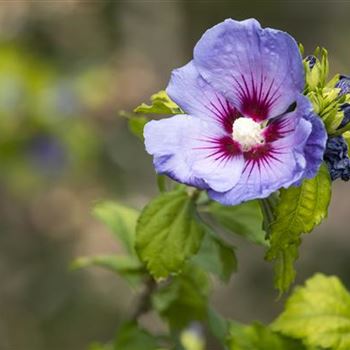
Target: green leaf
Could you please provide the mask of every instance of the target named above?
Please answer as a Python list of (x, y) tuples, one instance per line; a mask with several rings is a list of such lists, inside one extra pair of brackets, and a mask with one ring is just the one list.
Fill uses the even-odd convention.
[(288, 290), (289, 286), (293, 283), (295, 279), (296, 273), (294, 266), (294, 262), (298, 259), (299, 254), (298, 253), (298, 249), (300, 242), (292, 244), (286, 249), (281, 249), (278, 254), (275, 260), (274, 269), (274, 284), (277, 289), (282, 293)]
[(229, 349), (232, 350), (306, 350), (304, 346), (300, 342), (275, 333), (267, 327), (257, 323), (247, 326), (241, 325), (237, 323), (232, 323), (230, 328), (229, 343)]
[(201, 267), (205, 270), (210, 272), (216, 275), (225, 282), (228, 282), (231, 276), (231, 274), (237, 270), (237, 261), (235, 253), (232, 247), (227, 244), (213, 233), (209, 231), (205, 236), (202, 242), (201, 248), (197, 254), (193, 257), (193, 262)]
[(194, 266), (188, 265), (182, 274), (175, 277), (168, 283), (154, 294), (152, 299), (154, 308), (158, 311), (161, 316), (167, 320), (172, 329), (183, 329), (194, 321), (204, 320), (208, 314), (208, 295), (210, 287), (207, 273), (206, 272)]
[(297, 248), (300, 243), (302, 234), (310, 232), (327, 216), (328, 208), (331, 196), (331, 181), (327, 167), (323, 163), (318, 174), (315, 178), (306, 180), (298, 187), (292, 187), (280, 190), (280, 200), (275, 209), (275, 220), (270, 227), (270, 247), (267, 252), (266, 257), (267, 260), (276, 260), (275, 273), (275, 286), (282, 292), (286, 291), (294, 279), (295, 275), (293, 263), (297, 258)]
[(305, 287), (297, 287), (287, 301), (285, 310), (272, 324), (273, 329), (291, 337), (302, 339), (306, 345), (328, 348), (335, 350), (346, 350), (350, 349), (350, 294), (337, 277), (328, 277), (321, 274), (317, 274), (307, 281)]
[(133, 285), (137, 284), (142, 276), (144, 272), (143, 266), (140, 262), (136, 257), (128, 256), (104, 255), (99, 256), (85, 257), (81, 257), (73, 261), (71, 265), (71, 269), (79, 269), (94, 266), (105, 268), (122, 276), (125, 278)]
[(138, 327), (137, 322), (128, 322), (121, 326), (117, 332), (117, 335), (115, 343), (115, 350), (154, 350), (159, 349), (158, 340), (146, 331)]
[(93, 209), (93, 213), (96, 217), (110, 228), (115, 237), (121, 241), (126, 249), (129, 253), (134, 254), (134, 242), (135, 230), (137, 219), (139, 215), (138, 211), (119, 204), (115, 202), (109, 201), (105, 201), (97, 204)]
[(179, 114), (182, 113), (181, 109), (169, 98), (166, 92), (162, 90), (155, 94), (151, 96), (151, 100), (152, 104), (148, 105), (144, 103), (134, 109), (134, 113), (165, 115)]
[(200, 222), (196, 212), (195, 199), (187, 194), (186, 190), (180, 189), (161, 194), (150, 202), (143, 210), (138, 221), (136, 229), (136, 249), (140, 258), (146, 265), (150, 273), (156, 278), (166, 278), (169, 274), (180, 272), (186, 260), (197, 252), (200, 246), (204, 232), (204, 228)]
[(208, 325), (211, 332), (222, 344), (226, 344), (228, 336), (229, 332), (229, 322), (225, 319), (213, 309), (214, 308), (209, 307), (208, 314)]
[(242, 236), (255, 243), (266, 245), (265, 234), (262, 228), (263, 217), (259, 205), (258, 201), (251, 201), (235, 206), (224, 206), (216, 202), (211, 202), (209, 205), (209, 212), (212, 216), (215, 219), (224, 227), (231, 232), (235, 233)]
[(130, 132), (141, 140), (143, 141), (144, 139), (143, 132), (145, 124), (150, 120), (145, 117), (140, 116), (136, 117), (130, 117), (128, 120), (128, 125)]

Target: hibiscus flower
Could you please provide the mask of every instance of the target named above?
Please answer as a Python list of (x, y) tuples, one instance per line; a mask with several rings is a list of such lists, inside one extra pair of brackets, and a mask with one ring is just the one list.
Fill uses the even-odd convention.
[(166, 90), (171, 99), (183, 110), (185, 114), (147, 123), (144, 130), (146, 150), (154, 157), (154, 166), (158, 173), (167, 175), (178, 182), (206, 190), (211, 198), (225, 205), (233, 205), (256, 198), (265, 198), (278, 189), (300, 183), (305, 178), (315, 177), (322, 162), (327, 136), (323, 123), (315, 113), (309, 100), (302, 94), (305, 83), (303, 63), (296, 41), (287, 33), (274, 29), (264, 28), (254, 19), (239, 21), (228, 19), (206, 31), (195, 47), (192, 61), (181, 68), (174, 70)]

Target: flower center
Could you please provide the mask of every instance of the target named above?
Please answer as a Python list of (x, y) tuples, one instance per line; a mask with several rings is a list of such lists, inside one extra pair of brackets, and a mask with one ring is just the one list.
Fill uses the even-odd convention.
[(239, 143), (244, 151), (248, 151), (254, 146), (258, 144), (262, 144), (264, 142), (264, 138), (262, 134), (262, 129), (261, 124), (256, 122), (250, 118), (241, 117), (235, 120), (233, 124), (232, 138)]

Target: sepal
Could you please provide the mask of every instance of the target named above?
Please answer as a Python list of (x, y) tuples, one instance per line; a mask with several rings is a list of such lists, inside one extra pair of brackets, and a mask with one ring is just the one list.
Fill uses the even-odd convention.
[(317, 47), (313, 55), (308, 56), (303, 60), (305, 71), (306, 85), (306, 89), (310, 91), (324, 86), (327, 80), (329, 72), (328, 54), (327, 50), (323, 48)]
[(183, 113), (180, 108), (176, 104), (176, 103), (172, 101), (164, 90), (161, 90), (151, 96), (151, 105), (146, 105), (148, 104), (143, 103), (134, 109), (134, 112), (149, 115), (147, 114), (162, 115), (168, 115), (181, 114)]

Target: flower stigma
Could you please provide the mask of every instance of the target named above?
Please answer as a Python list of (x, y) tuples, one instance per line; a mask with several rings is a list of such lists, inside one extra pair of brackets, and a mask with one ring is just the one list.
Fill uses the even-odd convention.
[(264, 137), (262, 133), (263, 130), (260, 123), (256, 122), (250, 118), (241, 117), (235, 120), (233, 124), (232, 138), (241, 145), (243, 151), (249, 151), (253, 147), (260, 144), (264, 143)]

